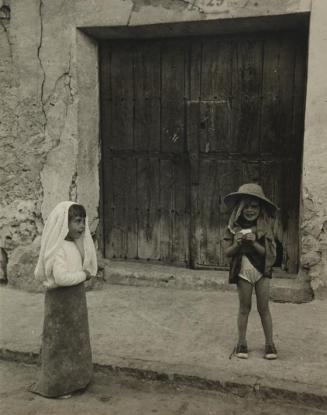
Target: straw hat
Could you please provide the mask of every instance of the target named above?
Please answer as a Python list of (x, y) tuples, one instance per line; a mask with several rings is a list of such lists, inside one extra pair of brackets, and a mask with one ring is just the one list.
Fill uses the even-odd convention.
[(228, 208), (232, 208), (238, 200), (242, 197), (246, 196), (250, 196), (258, 199), (262, 201), (274, 212), (279, 208), (269, 199), (265, 196), (263, 190), (261, 186), (255, 183), (247, 183), (239, 187), (238, 191), (229, 194), (224, 197), (224, 201)]

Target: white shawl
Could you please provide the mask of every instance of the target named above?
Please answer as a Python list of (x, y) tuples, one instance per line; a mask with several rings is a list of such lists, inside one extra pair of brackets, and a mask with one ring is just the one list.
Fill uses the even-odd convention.
[[(42, 233), (40, 253), (35, 271), (35, 276), (37, 280), (44, 281), (51, 275), (56, 254), (64, 241), (68, 233), (68, 211), (71, 205), (76, 204), (75, 202), (65, 201), (58, 204), (52, 211), (47, 219)], [(86, 216), (85, 223), (85, 231), (81, 238), (83, 245), (84, 251), (83, 270), (89, 271), (91, 275), (95, 276), (97, 272), (97, 260), (95, 248), (90, 232), (88, 223), (88, 219)]]

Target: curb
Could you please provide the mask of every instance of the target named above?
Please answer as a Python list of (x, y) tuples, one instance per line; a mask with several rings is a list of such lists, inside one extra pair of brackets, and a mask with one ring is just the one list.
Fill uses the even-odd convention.
[[(167, 367), (163, 370), (157, 370), (119, 365), (93, 363), (94, 371), (107, 375), (127, 375), (138, 379), (156, 381), (175, 384), (192, 387), (199, 389), (233, 394), (243, 398), (250, 398), (279, 400), (324, 410), (327, 410), (327, 395), (295, 390), (269, 385), (260, 384), (260, 380), (243, 382), (225, 381), (221, 379), (208, 379), (197, 375), (183, 374), (176, 373)], [(8, 349), (0, 348), (0, 360), (29, 364), (39, 364), (39, 354), (31, 352), (12, 351)]]

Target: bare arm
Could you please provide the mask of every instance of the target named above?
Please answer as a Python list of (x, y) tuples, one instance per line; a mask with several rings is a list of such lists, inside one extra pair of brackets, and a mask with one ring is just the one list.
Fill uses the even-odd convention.
[(224, 250), (226, 257), (232, 257), (236, 254), (237, 254), (240, 249), (242, 243), (242, 239), (243, 235), (240, 233), (236, 233), (234, 239), (235, 240), (225, 240), (224, 243)]

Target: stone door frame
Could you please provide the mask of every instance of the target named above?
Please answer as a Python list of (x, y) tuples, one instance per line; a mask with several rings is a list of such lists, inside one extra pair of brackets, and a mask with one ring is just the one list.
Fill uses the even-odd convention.
[[(103, 236), (101, 186), (101, 167), (99, 81), (98, 52), (98, 41), (102, 39), (133, 38), (174, 37), (188, 34), (205, 35), (225, 33), (246, 32), (265, 30), (278, 30), (304, 27), (308, 29), (310, 13), (299, 13), (279, 16), (261, 16), (248, 18), (218, 19), (204, 21), (169, 23), (139, 26), (126, 26), (78, 27), (76, 31), (76, 58), (78, 97), (77, 123), (80, 151), (81, 156), (78, 161), (77, 172), (81, 185), (79, 189), (79, 200), (98, 200), (98, 205), (86, 206), (91, 218), (95, 218), (93, 222), (97, 235), (98, 247), (101, 253), (103, 249)], [(99, 183), (98, 187), (94, 186), (95, 181)], [(300, 228), (302, 218), (300, 210)], [(85, 169), (86, 164), (89, 168)]]

